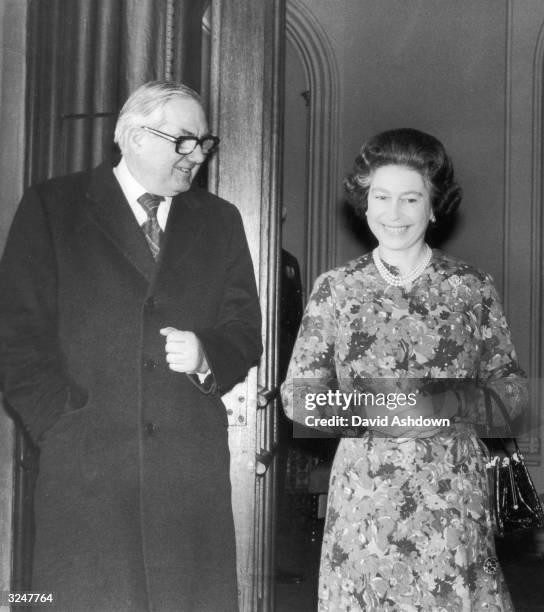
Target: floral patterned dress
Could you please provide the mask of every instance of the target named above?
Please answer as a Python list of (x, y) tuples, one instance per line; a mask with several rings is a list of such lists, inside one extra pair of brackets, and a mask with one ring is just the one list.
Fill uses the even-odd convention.
[[(379, 436), (371, 429), (358, 438), (342, 438), (332, 468), (320, 567), (319, 610), (332, 612), (365, 610), (418, 612), (513, 611), (500, 567), (494, 564), (495, 550), (489, 509), (485, 459), (472, 423), (481, 418), (482, 401), (468, 405), (464, 418), (431, 437), (406, 439)], [(480, 386), (491, 386), (500, 394), (512, 417), (520, 412), (527, 400), (525, 378), (518, 365), (510, 334), (491, 277), (434, 249), (432, 261), (421, 276), (406, 288), (389, 286), (379, 274), (369, 253), (318, 278), (307, 307), (282, 391), (285, 410), (291, 418), (296, 410), (293, 392), (294, 380), (329, 381), (336, 379), (341, 389), (366, 378), (424, 379), (429, 377), (477, 380)]]

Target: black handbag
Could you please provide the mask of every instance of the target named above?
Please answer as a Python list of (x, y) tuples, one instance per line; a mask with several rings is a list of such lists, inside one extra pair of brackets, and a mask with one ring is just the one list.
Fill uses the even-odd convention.
[[(533, 529), (544, 527), (544, 511), (523, 457), (516, 440), (512, 433), (511, 420), (500, 397), (493, 389), (485, 388), (485, 403), (488, 431), (492, 434), (493, 424), (492, 411), (494, 403), (499, 409), (502, 415), (508, 435), (508, 442), (503, 438), (494, 438), (500, 445), (502, 452), (491, 451), (487, 449), (488, 462), (486, 466), (488, 478), (491, 510), (495, 534), (501, 536), (517, 531)], [(513, 445), (513, 452), (508, 449), (509, 443)]]

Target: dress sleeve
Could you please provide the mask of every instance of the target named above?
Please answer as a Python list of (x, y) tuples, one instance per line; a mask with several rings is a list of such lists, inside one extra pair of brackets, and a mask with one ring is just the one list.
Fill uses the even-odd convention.
[(324, 274), (317, 279), (307, 305), (293, 350), (285, 381), (282, 386), (282, 399), (285, 412), (288, 417), (298, 422), (304, 422), (304, 416), (307, 412), (305, 398), (310, 394), (326, 392), (337, 387), (334, 357), (336, 332), (336, 322), (334, 300), (330, 284), (330, 274)]
[[(512, 342), (510, 329), (503, 312), (500, 300), (490, 275), (486, 275), (481, 290), (482, 299), (481, 304), (480, 330), (481, 336), (481, 354), (479, 368), (479, 385), (481, 389), (478, 400), (478, 414), (485, 416), (485, 403), (484, 396), (486, 388), (490, 388), (499, 395), (511, 419), (518, 417), (528, 405), (528, 388), (527, 379), (524, 372), (518, 364), (516, 352)], [(495, 409), (493, 417), (495, 423), (501, 423), (500, 415)]]

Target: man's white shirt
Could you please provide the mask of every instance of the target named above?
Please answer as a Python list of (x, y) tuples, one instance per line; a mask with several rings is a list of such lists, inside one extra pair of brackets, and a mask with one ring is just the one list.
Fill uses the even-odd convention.
[[(148, 219), (148, 216), (144, 209), (138, 201), (138, 198), (148, 191), (133, 177), (129, 170), (124, 158), (122, 157), (118, 165), (113, 168), (113, 172), (138, 223), (141, 227)], [(157, 211), (157, 220), (161, 230), (165, 231), (167, 220), (173, 198), (165, 196), (163, 201), (160, 204)]]

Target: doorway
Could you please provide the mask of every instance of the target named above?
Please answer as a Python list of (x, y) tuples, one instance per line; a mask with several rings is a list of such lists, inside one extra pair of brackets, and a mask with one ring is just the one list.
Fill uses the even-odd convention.
[[(302, 312), (298, 312), (298, 303), (304, 304), (318, 274), (335, 266), (335, 250), (336, 193), (338, 189), (336, 148), (338, 135), (336, 62), (326, 35), (308, 9), (298, 0), (287, 0), (285, 60), (282, 214), (279, 324), (280, 330), (279, 373), (283, 376), (297, 332)], [(278, 475), (278, 527), (276, 531), (276, 611), (281, 612), (293, 609), (304, 611), (316, 610), (318, 566), (327, 492), (329, 467), (336, 447), (335, 439), (294, 439), (292, 425), (284, 418), (280, 405), (278, 417), (279, 428)]]

